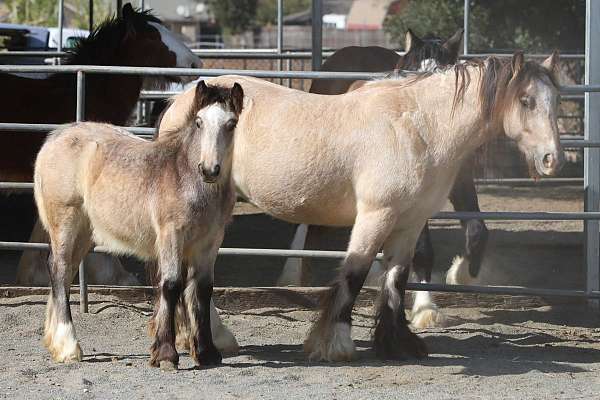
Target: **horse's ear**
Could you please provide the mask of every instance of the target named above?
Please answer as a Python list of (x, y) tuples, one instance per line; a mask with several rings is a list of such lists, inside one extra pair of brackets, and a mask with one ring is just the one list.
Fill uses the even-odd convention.
[(513, 55), (511, 62), (511, 65), (513, 73), (513, 77), (517, 75), (523, 66), (524, 64), (524, 56), (522, 51), (516, 51)]
[(123, 6), (122, 11), (122, 13), (121, 14), (124, 20), (131, 20), (135, 12), (131, 4), (132, 3), (127, 3)]
[(236, 115), (240, 114), (243, 108), (243, 103), (244, 93), (242, 88), (239, 83), (235, 82), (233, 86), (230, 91), (231, 101), (231, 105), (233, 110)]
[(454, 33), (442, 46), (451, 54), (452, 58), (457, 59), (460, 52), (463, 36), (464, 30), (465, 29), (461, 28)]
[(543, 67), (553, 74), (557, 75), (558, 71), (558, 68), (560, 55), (558, 50), (554, 50), (552, 54), (541, 63), (542, 67)]
[(201, 108), (205, 97), (208, 93), (207, 86), (204, 81), (205, 80), (201, 80), (197, 83), (196, 87), (195, 92), (194, 102)]
[(405, 38), (405, 46), (404, 48), (405, 52), (409, 52), (411, 50), (416, 47), (419, 47), (423, 43), (421, 39), (409, 28), (406, 33)]
[(135, 37), (136, 35), (136, 31), (135, 26), (133, 20), (135, 12), (131, 4), (126, 2), (122, 9), (122, 18), (125, 22), (125, 34), (122, 40), (125, 42), (126, 41)]

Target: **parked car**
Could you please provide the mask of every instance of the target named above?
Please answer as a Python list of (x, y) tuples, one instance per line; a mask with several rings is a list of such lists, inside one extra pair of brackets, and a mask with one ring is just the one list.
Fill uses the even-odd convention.
[[(0, 23), (0, 64), (44, 64), (52, 61), (41, 57), (15, 56), (2, 56), (2, 51), (47, 51), (56, 50), (58, 46), (59, 28), (53, 28), (16, 24)], [(85, 30), (67, 28), (63, 28), (63, 36), (62, 44), (65, 49), (73, 46), (78, 38), (89, 36), (89, 31)]]

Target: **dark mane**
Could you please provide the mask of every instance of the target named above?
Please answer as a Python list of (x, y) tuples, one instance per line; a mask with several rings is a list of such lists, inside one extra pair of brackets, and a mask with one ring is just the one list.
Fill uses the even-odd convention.
[(200, 98), (196, 95), (193, 103), (186, 117), (186, 121), (193, 121), (200, 110), (212, 104), (220, 104), (231, 108), (231, 91), (229, 88), (219, 85), (206, 85), (201, 94)]
[(105, 65), (109, 62), (114, 51), (126, 34), (128, 29), (133, 28), (140, 31), (144, 29), (148, 22), (163, 23), (148, 10), (143, 11), (136, 9), (128, 19), (121, 18), (113, 16), (103, 22), (94, 29), (88, 37), (77, 39), (75, 46), (67, 51), (69, 53), (64, 64), (77, 64), (86, 65), (92, 62), (96, 64)]
[[(231, 93), (231, 89), (220, 85), (207, 85), (203, 87), (200, 96), (197, 87), (192, 104), (190, 108), (185, 115), (185, 129), (188, 130), (192, 127), (198, 111), (212, 104), (221, 104), (234, 110), (235, 106), (233, 104)], [(155, 126), (155, 131), (152, 139), (155, 140), (159, 137), (159, 130), (162, 119), (165, 113), (169, 110), (176, 98), (177, 97), (172, 97), (169, 101), (169, 103), (160, 115)], [(160, 134), (160, 137), (165, 137), (178, 136), (170, 134), (177, 132), (176, 128), (175, 130), (164, 132)]]
[(422, 44), (414, 47), (401, 58), (396, 66), (397, 69), (406, 70), (414, 70), (419, 68), (422, 61), (428, 59), (435, 59), (440, 66), (455, 64), (457, 60), (457, 54), (452, 54), (447, 48), (443, 46), (443, 40), (437, 36), (429, 35), (422, 39)]

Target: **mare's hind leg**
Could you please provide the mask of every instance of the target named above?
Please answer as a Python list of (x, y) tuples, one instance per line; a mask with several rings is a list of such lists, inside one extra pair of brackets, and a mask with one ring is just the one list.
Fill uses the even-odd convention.
[(414, 230), (393, 231), (384, 246), (384, 256), (388, 263), (388, 270), (382, 286), (379, 306), (376, 318), (376, 325), (374, 333), (374, 346), (377, 356), (384, 359), (402, 359), (406, 356), (423, 357), (427, 355), (427, 349), (424, 342), (409, 329), (404, 309), (405, 300), (404, 300), (406, 284), (410, 271), (415, 245), (420, 231)]
[(213, 342), (211, 324), (211, 303), (214, 277), (213, 270), (216, 257), (221, 239), (209, 249), (199, 248), (188, 264), (187, 277), (183, 297), (189, 323), (190, 355), (198, 366), (221, 364), (222, 359), (221, 355)]
[[(450, 284), (469, 284), (473, 282), (478, 275), (488, 238), (488, 230), (483, 220), (479, 219), (473, 219), (471, 220), (462, 220), (461, 224), (465, 233), (465, 252), (463, 256), (456, 256), (446, 276), (446, 282)], [(480, 211), (477, 194), (472, 173), (472, 160), (466, 160), (463, 164), (452, 189), (449, 198), (453, 206), (456, 211)]]
[(180, 299), (182, 288), (182, 277), (181, 264), (182, 242), (180, 235), (171, 227), (166, 226), (161, 228), (157, 238), (159, 255), (158, 266), (158, 273), (160, 277), (158, 284), (158, 295), (160, 299), (157, 303), (154, 318), (154, 341), (151, 348), (150, 366), (173, 369), (178, 367), (179, 357), (175, 345), (175, 314), (176, 306)]
[(45, 330), (43, 342), (48, 349), (54, 361), (59, 362), (81, 361), (82, 355), (81, 349), (76, 338), (75, 330), (72, 320), (69, 301), (70, 293), (69, 288), (80, 262), (91, 246), (91, 236), (87, 221), (80, 210), (74, 207), (66, 207), (58, 211), (52, 216), (50, 229), (51, 253), (48, 265), (51, 287), (46, 313)]
[[(277, 286), (308, 286), (310, 283), (310, 277), (308, 272), (310, 271), (309, 259), (290, 257), (286, 261), (277, 282)], [(301, 250), (306, 248), (306, 242), (309, 232), (314, 229), (310, 226), (305, 224), (301, 224), (296, 226), (294, 237), (290, 246), (290, 249), (295, 250)]]
[[(33, 250), (27, 250), (22, 253), (17, 269), (16, 283), (20, 285), (33, 286), (47, 286), (49, 282), (47, 265), (49, 253), (47, 251)], [(29, 239), (29, 243), (49, 243), (49, 237), (38, 218), (37, 217)]]
[(351, 336), (351, 316), (353, 305), (368, 272), (375, 255), (385, 240), (395, 223), (395, 217), (392, 211), (387, 209), (362, 210), (359, 204), (359, 210), (351, 236), (346, 257), (343, 262), (341, 271), (337, 279), (322, 299), (322, 310), (319, 318), (313, 325), (304, 346), (311, 359), (331, 361), (349, 360), (354, 356), (355, 346)]
[[(445, 317), (438, 309), (432, 298), (431, 293), (427, 291), (415, 291), (413, 294), (413, 305), (411, 313), (411, 324), (416, 328), (426, 328), (445, 325)], [(413, 264), (418, 283), (430, 283), (434, 260), (434, 253), (428, 224), (426, 224), (419, 236), (413, 259)]]

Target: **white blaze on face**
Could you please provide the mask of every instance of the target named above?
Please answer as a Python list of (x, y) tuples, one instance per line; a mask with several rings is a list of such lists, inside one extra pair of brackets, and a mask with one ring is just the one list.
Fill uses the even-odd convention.
[(430, 58), (422, 61), (420, 65), (419, 70), (421, 72), (433, 72), (438, 66), (437, 61), (434, 59)]
[(235, 118), (235, 113), (224, 109), (222, 104), (218, 103), (214, 103), (202, 109), (197, 113), (197, 117), (202, 121), (202, 129), (201, 133), (202, 137), (200, 142), (201, 148), (201, 159), (205, 167), (209, 169), (222, 162), (222, 157), (225, 153), (228, 144), (222, 136), (221, 131), (226, 123), (231, 119)]
[(149, 22), (149, 24), (155, 28), (160, 34), (163, 42), (169, 49), (172, 52), (176, 55), (176, 67), (181, 68), (200, 68), (202, 64), (201, 60), (195, 55), (191, 51), (185, 44), (170, 31), (167, 28), (160, 24), (155, 22)]

